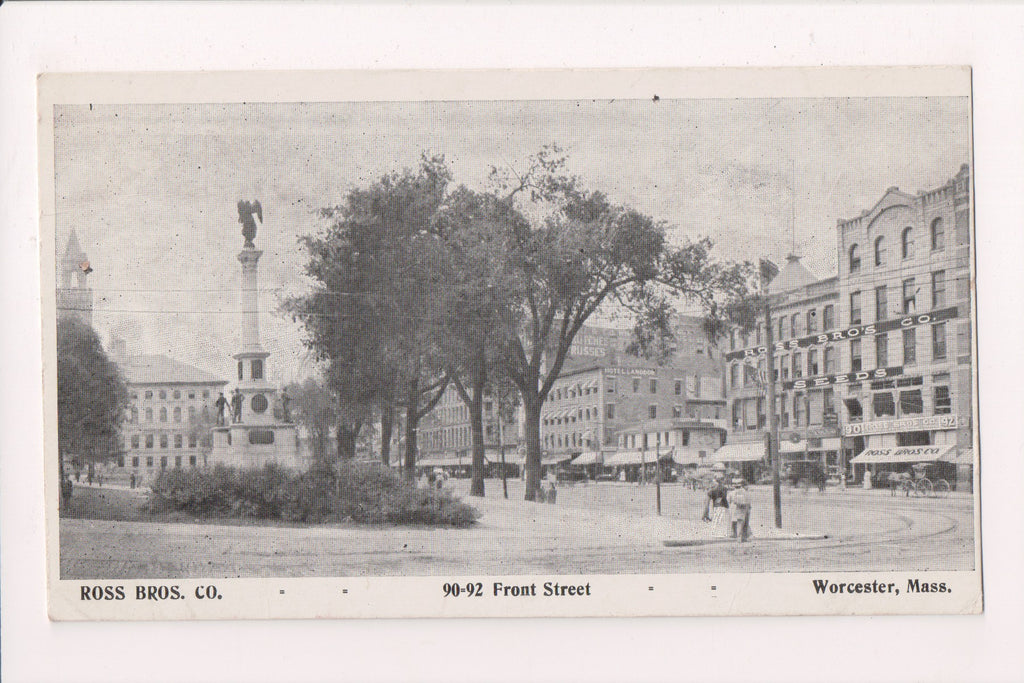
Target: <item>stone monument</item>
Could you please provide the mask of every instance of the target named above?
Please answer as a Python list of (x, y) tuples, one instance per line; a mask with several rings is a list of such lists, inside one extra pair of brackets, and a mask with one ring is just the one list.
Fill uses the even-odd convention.
[(238, 205), (239, 221), (243, 226), (244, 245), (237, 257), (241, 265), (241, 285), (240, 290), (241, 320), (239, 350), (233, 356), (237, 363), (237, 382), (229, 400), (241, 401), (240, 410), (229, 407), (227, 424), (213, 428), (213, 445), (210, 457), (211, 464), (223, 464), (238, 467), (259, 467), (271, 462), (290, 467), (299, 467), (296, 425), (286, 421), (277, 421), (273, 408), (278, 389), (267, 380), (267, 360), (270, 355), (261, 345), (259, 332), (258, 285), (258, 263), (263, 252), (255, 248), (256, 224), (253, 218), (254, 212), (262, 224), (262, 208), (258, 202), (239, 201)]

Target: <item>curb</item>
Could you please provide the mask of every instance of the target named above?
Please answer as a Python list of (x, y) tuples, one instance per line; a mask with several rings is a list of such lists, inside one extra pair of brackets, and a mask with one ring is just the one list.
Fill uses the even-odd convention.
[[(739, 542), (734, 538), (714, 538), (705, 540), (696, 539), (688, 540), (664, 540), (663, 543), (666, 547), (688, 547), (715, 544), (721, 544), (726, 543), (735, 544)], [(826, 534), (812, 535), (793, 537), (750, 537), (747, 542), (760, 541), (767, 541), (772, 542), (789, 541), (827, 540), (832, 537)]]

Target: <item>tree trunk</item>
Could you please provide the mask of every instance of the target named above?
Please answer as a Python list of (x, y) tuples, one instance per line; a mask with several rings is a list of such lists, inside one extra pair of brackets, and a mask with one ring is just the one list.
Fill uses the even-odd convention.
[(394, 425), (394, 406), (390, 404), (384, 404), (381, 410), (381, 461), (385, 467), (390, 465), (390, 459), (391, 441)]
[(417, 449), (417, 433), (418, 419), (416, 415), (418, 409), (414, 402), (410, 402), (406, 412), (405, 438), (404, 475), (405, 479), (410, 482), (415, 482), (415, 472)]
[(485, 496), (484, 473), (484, 461), (485, 453), (483, 431), (483, 414), (482, 387), (474, 387), (473, 401), (469, 408), (471, 424), (472, 450), (472, 473), (470, 495), (481, 497)]
[(525, 434), (527, 449), (525, 465), (526, 469), (526, 485), (525, 500), (535, 502), (540, 485), (541, 454), (540, 433), (540, 416), (542, 404), (537, 395), (526, 397), (525, 395), (523, 404), (525, 420)]
[(352, 460), (355, 455), (355, 443), (358, 432), (350, 428), (346, 425), (339, 424), (337, 431), (337, 450), (339, 459), (345, 461)]

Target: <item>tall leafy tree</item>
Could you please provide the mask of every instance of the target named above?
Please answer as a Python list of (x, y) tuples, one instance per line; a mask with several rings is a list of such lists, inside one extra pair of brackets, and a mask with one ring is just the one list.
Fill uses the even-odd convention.
[(674, 245), (665, 238), (667, 225), (631, 208), (614, 204), (602, 193), (582, 189), (577, 178), (565, 175), (565, 159), (556, 147), (548, 147), (535, 156), (526, 172), (503, 180), (507, 201), (521, 201), (533, 206), (523, 212), (533, 217), (528, 225), (508, 224), (509, 249), (504, 257), (512, 262), (514, 289), (509, 313), (518, 318), (503, 353), (507, 374), (520, 390), (525, 421), (527, 483), (526, 498), (534, 501), (539, 484), (541, 458), (540, 417), (543, 404), (561, 371), (574, 338), (583, 326), (602, 306), (615, 305), (641, 313), (641, 326), (664, 327), (669, 302), (682, 301), (689, 306), (700, 306), (712, 316), (719, 305), (744, 295), (746, 266), (716, 262), (711, 256), (712, 243), (707, 239)]
[(448, 275), (440, 338), (453, 384), (469, 413), (472, 450), (471, 495), (484, 496), (485, 436), (483, 427), (485, 398), (494, 394), (493, 387), (504, 379), (501, 350), (511, 336), (512, 272), (507, 256), (512, 223), (522, 230), (529, 224), (512, 204), (492, 193), (474, 191), (460, 187), (447, 197), (435, 223), (445, 248), (442, 268)]
[(442, 303), (439, 293), (445, 284), (436, 263), (443, 253), (435, 223), (437, 209), (443, 200), (450, 177), (442, 157), (423, 157), (419, 169), (386, 175), (365, 188), (350, 190), (343, 205), (321, 209), (321, 216), (330, 222), (321, 233), (302, 239), (310, 257), (305, 270), (313, 284), (309, 294), (291, 299), (285, 306), (307, 328), (307, 343), (327, 365), (327, 381), (339, 397), (339, 452), (353, 451), (359, 431), (376, 409), (384, 418), (382, 444), (390, 444), (390, 417), (395, 409), (405, 410), (405, 473), (413, 478), (416, 456), (416, 435), (419, 422), (439, 401), (448, 381), (436, 334)]
[(290, 413), (295, 422), (303, 426), (309, 435), (311, 449), (314, 460), (325, 461), (333, 460), (334, 454), (329, 452), (329, 441), (331, 428), (336, 426), (339, 419), (335, 395), (323, 382), (316, 378), (306, 378), (303, 382), (289, 384), (286, 389), (291, 400)]
[(127, 389), (117, 366), (106, 354), (98, 337), (90, 326), (73, 316), (57, 320), (57, 379), (58, 439), (60, 478), (64, 480), (63, 463), (65, 458), (72, 457), (82, 460), (103, 461), (118, 451), (120, 430), (128, 404)]

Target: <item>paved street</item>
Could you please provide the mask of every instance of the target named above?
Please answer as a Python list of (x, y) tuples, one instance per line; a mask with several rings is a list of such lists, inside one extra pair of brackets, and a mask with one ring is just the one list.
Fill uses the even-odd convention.
[[(889, 492), (829, 489), (824, 493), (784, 490), (784, 529), (780, 534), (771, 527), (771, 491), (765, 487), (753, 487), (753, 541), (740, 545), (725, 539), (726, 528), (697, 522), (703, 494), (676, 484), (663, 485), (663, 517), (655, 516), (655, 487), (608, 483), (560, 487), (556, 506), (523, 502), (521, 481), (509, 481), (510, 500), (502, 499), (500, 480), (487, 480), (487, 498), (470, 500), (483, 514), (477, 526), (467, 530), (347, 525), (304, 527), (156, 523), (61, 519), (61, 578), (135, 578), (408, 575), (531, 573), (640, 573), (967, 569), (974, 565), (972, 498), (959, 494), (933, 499), (891, 497)], [(468, 493), (468, 480), (451, 482), (460, 495)], [(682, 547), (666, 547), (665, 541), (686, 542)]]

